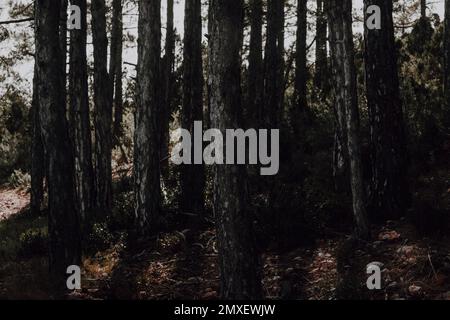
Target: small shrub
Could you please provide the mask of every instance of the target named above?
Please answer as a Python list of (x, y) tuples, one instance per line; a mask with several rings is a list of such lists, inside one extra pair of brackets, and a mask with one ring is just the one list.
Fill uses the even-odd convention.
[(22, 188), (24, 189), (29, 187), (31, 183), (31, 177), (28, 173), (24, 173), (20, 170), (14, 170), (14, 171), (11, 175), (8, 180), (8, 183), (11, 187), (16, 188)]
[(19, 238), (19, 247), (18, 254), (23, 257), (29, 257), (46, 254), (48, 247), (48, 236), (46, 231), (41, 229), (29, 229), (21, 234)]

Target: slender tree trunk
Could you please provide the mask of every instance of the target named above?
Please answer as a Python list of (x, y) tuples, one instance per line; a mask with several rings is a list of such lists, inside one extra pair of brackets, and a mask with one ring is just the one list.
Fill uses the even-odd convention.
[[(203, 87), (202, 38), (201, 0), (185, 1), (185, 29), (183, 63), (183, 97), (182, 120), (182, 128), (190, 130), (192, 137), (194, 134), (194, 121), (203, 121)], [(181, 209), (185, 212), (201, 214), (204, 209), (204, 199), (205, 177), (203, 165), (183, 165), (181, 173), (181, 186), (182, 190), (181, 203)], [(191, 155), (194, 155), (194, 148), (192, 147)], [(191, 162), (194, 163), (194, 158)]]
[(112, 19), (111, 44), (110, 47), (110, 64), (109, 68), (110, 78), (110, 92), (113, 103), (114, 117), (114, 122), (113, 127), (114, 139), (113, 143), (117, 145), (119, 144), (120, 138), (123, 134), (122, 122), (123, 120), (123, 96), (122, 73), (122, 64), (123, 60), (122, 56), (123, 46), (123, 37), (122, 0), (113, 0), (112, 5), (113, 10)]
[(284, 103), (284, 0), (268, 0), (267, 17), (267, 35), (265, 55), (265, 99), (266, 107), (265, 109), (266, 123), (268, 127), (278, 126), (282, 119)]
[(92, 164), (92, 151), (89, 107), (88, 84), (87, 59), (86, 49), (87, 33), (87, 5), (86, 0), (73, 0), (72, 4), (80, 7), (81, 11), (81, 29), (75, 29), (70, 31), (70, 63), (69, 82), (70, 118), (75, 158), (75, 173), (78, 204), (83, 223), (91, 217), (94, 201), (94, 174)]
[(45, 163), (45, 155), (39, 117), (39, 96), (38, 89), (39, 81), (37, 77), (38, 73), (36, 63), (34, 68), (33, 89), (32, 107), (31, 111), (32, 115), (32, 132), (31, 155), (32, 159), (31, 164), (31, 194), (30, 207), (32, 215), (36, 216), (40, 214), (44, 193)]
[(79, 217), (76, 211), (75, 184), (72, 173), (74, 165), (69, 141), (69, 134), (65, 111), (63, 107), (63, 85), (61, 81), (61, 69), (59, 64), (53, 62), (61, 60), (61, 49), (58, 43), (61, 1), (39, 0), (35, 2), (36, 36), (36, 58), (38, 87), (39, 117), (44, 144), (48, 160), (49, 213), (49, 265), (51, 274), (54, 279), (53, 284), (59, 289), (65, 288), (66, 268), (71, 265), (80, 265), (81, 258), (80, 233)]
[(307, 68), (307, 51), (306, 47), (307, 35), (307, 0), (298, 0), (297, 7), (297, 23), (296, 46), (296, 66), (294, 91), (295, 102), (294, 106), (295, 110), (294, 115), (299, 115), (307, 110), (307, 77), (308, 73)]
[(111, 211), (112, 193), (112, 171), (111, 164), (112, 142), (112, 104), (110, 90), (110, 79), (107, 69), (108, 53), (107, 55), (108, 43), (106, 28), (106, 13), (105, 0), (97, 0), (91, 2), (92, 23), (92, 32), (94, 48), (94, 112), (95, 134), (95, 178), (96, 210), (97, 215), (102, 216), (108, 215)]
[(174, 0), (167, 0), (167, 21), (165, 45), (165, 55), (163, 60), (164, 74), (164, 89), (163, 106), (161, 114), (161, 157), (166, 158), (169, 153), (169, 128), (170, 122), (169, 120), (171, 112), (174, 92), (174, 73), (175, 51), (175, 39), (174, 16)]
[(316, 25), (316, 53), (314, 81), (315, 87), (323, 91), (326, 90), (328, 74), (327, 47), (327, 20), (326, 11), (327, 1), (323, 0), (317, 0)]
[(346, 147), (350, 166), (351, 185), (353, 200), (353, 209), (356, 226), (356, 234), (358, 237), (365, 238), (369, 237), (369, 230), (365, 206), (364, 195), (364, 187), (362, 174), (361, 155), (359, 136), (359, 117), (357, 95), (356, 70), (354, 63), (354, 49), (352, 27), (352, 0), (329, 0), (328, 20), (330, 24), (330, 41), (332, 60), (333, 78), (336, 108), (338, 116), (338, 123), (343, 126), (345, 121), (345, 126), (342, 132), (345, 132), (347, 143)]
[(137, 103), (135, 119), (135, 127), (134, 164), (136, 208), (135, 210), (138, 232), (144, 234), (158, 228), (161, 221), (160, 210), (160, 201), (161, 195), (160, 186), (160, 94), (162, 87), (160, 79), (161, 23), (160, 0), (149, 1), (145, 0), (139, 0), (138, 53), (137, 80)]
[[(247, 207), (247, 199), (245, 166), (229, 165), (214, 165), (214, 212), (216, 220), (218, 246), (219, 250), (219, 264), (221, 272), (221, 291), (223, 298), (228, 299), (249, 299), (261, 297), (261, 284), (259, 259), (255, 249), (251, 223)], [(210, 5), (211, 10), (209, 51), (211, 103), (211, 126), (225, 132), (226, 129), (239, 128), (239, 115), (241, 108), (241, 90), (240, 86), (241, 62), (240, 56), (243, 27), (243, 0), (211, 0)]]
[(402, 106), (400, 98), (399, 82), (392, 13), (393, 7), (392, 2), (380, 0), (365, 0), (365, 8), (372, 5), (378, 5), (381, 9), (382, 28), (378, 30), (369, 30), (365, 27), (365, 71), (367, 100), (369, 115), (371, 138), (371, 159), (372, 175), (370, 207), (377, 215), (382, 215), (386, 218), (398, 218), (405, 210), (407, 195), (406, 175), (407, 171), (405, 158), (406, 150), (406, 144)]
[(263, 37), (262, 33), (263, 23), (263, 0), (250, 0), (250, 23), (251, 27), (250, 42), (250, 49), (249, 56), (247, 100), (244, 118), (248, 121), (246, 127), (257, 128), (261, 127), (263, 123), (263, 111), (264, 79), (263, 43)]
[(447, 111), (449, 116), (447, 118), (449, 119), (446, 124), (450, 125), (450, 0), (445, 0), (445, 8), (444, 31), (444, 88), (444, 99)]
[(424, 19), (427, 17), (426, 14), (427, 5), (426, 0), (420, 0), (421, 18)]
[(61, 81), (63, 85), (61, 94), (63, 98), (63, 105), (66, 111), (67, 109), (67, 50), (67, 16), (68, 0), (61, 0), (60, 17), (59, 38), (59, 42), (61, 53), (61, 59), (60, 66), (62, 70), (61, 73)]

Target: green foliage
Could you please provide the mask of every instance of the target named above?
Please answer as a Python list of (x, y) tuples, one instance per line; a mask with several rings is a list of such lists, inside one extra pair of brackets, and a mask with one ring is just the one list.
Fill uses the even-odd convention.
[(23, 93), (17, 90), (11, 88), (2, 96), (0, 96), (0, 180), (4, 179), (12, 174), (16, 168), (24, 171), (28, 168), (30, 161), (30, 133), (29, 110), (29, 105), (26, 98)]
[(33, 217), (28, 214), (28, 212), (25, 212), (17, 217), (12, 217), (7, 220), (0, 221), (0, 263), (13, 260), (19, 257), (29, 257), (32, 255), (38, 255), (47, 252), (47, 217)]
[(28, 257), (44, 255), (47, 253), (48, 245), (48, 237), (47, 230), (43, 228), (31, 228), (22, 233), (19, 238), (19, 247), (18, 254), (22, 257)]
[(101, 222), (99, 223), (95, 223), (92, 228), (88, 238), (87, 243), (90, 249), (95, 251), (99, 250), (103, 250), (109, 247), (113, 244), (115, 239), (114, 235), (109, 228), (107, 222)]
[(24, 189), (29, 187), (31, 182), (31, 177), (29, 173), (25, 173), (20, 170), (14, 170), (14, 171), (11, 175), (8, 180), (8, 185), (11, 187)]

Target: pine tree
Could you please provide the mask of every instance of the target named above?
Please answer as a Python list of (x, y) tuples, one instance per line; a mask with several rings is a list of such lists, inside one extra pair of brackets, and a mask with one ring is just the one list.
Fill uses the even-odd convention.
[[(182, 120), (182, 128), (189, 130), (194, 136), (194, 121), (203, 121), (203, 78), (202, 55), (202, 46), (201, 42), (202, 38), (201, 0), (192, 0), (185, 3), (185, 31), (183, 61), (183, 97)], [(182, 190), (181, 201), (181, 209), (185, 212), (200, 214), (204, 211), (204, 199), (205, 177), (203, 165), (183, 165), (181, 172), (181, 186)], [(192, 157), (194, 154), (192, 147)]]
[(356, 77), (356, 70), (354, 62), (354, 49), (352, 27), (352, 0), (329, 0), (328, 19), (330, 26), (330, 44), (331, 50), (334, 91), (337, 119), (337, 125), (341, 127), (340, 131), (344, 136), (341, 141), (346, 141), (345, 149), (350, 165), (350, 181), (353, 199), (353, 210), (356, 227), (356, 236), (366, 239), (369, 235), (369, 230), (366, 212), (364, 194), (364, 189), (361, 160), (361, 148), (359, 136), (359, 118)]
[(136, 225), (138, 234), (146, 234), (157, 229), (161, 221), (160, 210), (160, 202), (161, 196), (160, 183), (160, 94), (162, 87), (160, 76), (161, 26), (161, 0), (148, 1), (144, 0), (139, 0), (138, 47), (137, 88), (137, 104), (135, 117), (134, 154), (135, 204)]
[(74, 179), (72, 174), (74, 165), (72, 152), (69, 143), (69, 130), (64, 108), (63, 87), (61, 80), (61, 65), (53, 62), (61, 60), (61, 49), (59, 45), (59, 28), (61, 1), (40, 0), (35, 2), (36, 62), (36, 75), (38, 83), (39, 118), (48, 164), (48, 185), (49, 211), (48, 215), (49, 245), (49, 262), (50, 272), (54, 280), (53, 284), (59, 289), (65, 288), (66, 268), (71, 265), (80, 265), (81, 258), (80, 231), (79, 215), (76, 210), (75, 187)]
[[(221, 274), (221, 294), (224, 299), (249, 299), (261, 297), (260, 265), (254, 242), (251, 223), (247, 206), (247, 199), (245, 166), (229, 165), (215, 165), (213, 169), (214, 175), (214, 213), (216, 221), (218, 247), (219, 251), (219, 263)], [(243, 0), (210, 0), (210, 31), (209, 50), (210, 114), (212, 127), (222, 130), (240, 127), (239, 118), (241, 107), (241, 56), (243, 25)]]
[(405, 209), (407, 194), (406, 176), (407, 168), (405, 160), (406, 144), (402, 105), (400, 96), (398, 72), (392, 13), (393, 7), (392, 3), (380, 0), (365, 0), (365, 8), (375, 4), (381, 8), (381, 29), (370, 30), (365, 26), (365, 49), (364, 53), (367, 103), (369, 111), (372, 179), (371, 184), (371, 209), (379, 215), (382, 214), (384, 218), (395, 218), (401, 216)]

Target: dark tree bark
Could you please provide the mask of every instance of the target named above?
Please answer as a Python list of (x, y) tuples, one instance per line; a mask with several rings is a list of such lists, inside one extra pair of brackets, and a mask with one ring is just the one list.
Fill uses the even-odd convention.
[[(450, 114), (450, 0), (445, 0), (445, 8), (444, 31), (444, 87), (444, 99), (446, 107), (448, 114)], [(450, 119), (446, 123), (450, 125)]]
[(428, 16), (426, 16), (426, 11), (427, 7), (426, 0), (420, 0), (421, 18), (424, 19)]
[(370, 130), (372, 179), (371, 184), (370, 206), (376, 215), (384, 215), (380, 218), (398, 218), (405, 210), (407, 195), (406, 173), (407, 169), (405, 158), (406, 150), (406, 144), (402, 106), (400, 98), (399, 82), (392, 13), (393, 7), (392, 2), (380, 0), (365, 0), (365, 8), (371, 5), (378, 5), (381, 9), (381, 20), (382, 26), (380, 30), (369, 30), (365, 27), (365, 72), (367, 101), (369, 113)]
[(266, 105), (264, 113), (267, 127), (278, 126), (282, 118), (284, 102), (284, 10), (285, 0), (268, 0), (267, 17), (267, 34), (265, 54), (265, 88), (264, 97)]
[(327, 1), (321, 0), (317, 0), (316, 25), (316, 52), (314, 81), (315, 87), (323, 91), (326, 90), (328, 74), (327, 46), (327, 20), (326, 11)]
[[(167, 0), (167, 21), (165, 45), (165, 55), (163, 60), (164, 76), (164, 93), (161, 114), (161, 156), (164, 158), (168, 157), (169, 151), (169, 129), (170, 121), (169, 121), (172, 108), (174, 89), (174, 80), (175, 46), (174, 10), (174, 0)], [(187, 1), (186, 6), (189, 1)]]
[(135, 119), (134, 154), (135, 202), (136, 206), (135, 211), (138, 232), (142, 234), (148, 233), (158, 228), (161, 221), (160, 210), (160, 200), (161, 196), (160, 183), (160, 94), (162, 87), (160, 79), (161, 23), (160, 0), (149, 1), (145, 0), (139, 0), (138, 53), (137, 80), (137, 105)]
[(346, 135), (346, 151), (348, 156), (350, 167), (351, 187), (353, 199), (353, 209), (356, 226), (356, 235), (361, 238), (369, 238), (369, 230), (365, 206), (361, 159), (361, 148), (359, 138), (359, 116), (357, 96), (356, 69), (354, 63), (354, 49), (352, 29), (352, 0), (329, 0), (328, 17), (330, 29), (330, 41), (335, 101), (338, 125), (342, 127), (341, 132)]
[[(221, 294), (224, 299), (249, 299), (261, 297), (261, 284), (259, 259), (255, 249), (251, 223), (247, 206), (247, 199), (245, 166), (229, 165), (214, 165), (214, 212), (216, 220), (218, 246), (219, 250), (219, 263), (221, 274)], [(223, 132), (227, 129), (240, 128), (239, 115), (241, 108), (241, 90), (240, 86), (241, 62), (240, 54), (243, 29), (243, 0), (210, 0), (210, 30), (209, 55), (210, 75), (209, 73), (211, 108), (211, 126)]]
[[(202, 40), (202, 31), (201, 0), (185, 1), (185, 29), (183, 63), (183, 97), (182, 120), (182, 127), (190, 131), (192, 136), (194, 135), (194, 121), (203, 121), (203, 85)], [(181, 201), (181, 209), (185, 212), (202, 214), (204, 209), (204, 199), (205, 177), (203, 165), (183, 165), (181, 172), (181, 186), (182, 190)], [(192, 147), (192, 156), (194, 156), (194, 148)], [(194, 158), (191, 162), (194, 163)]]
[(32, 121), (32, 132), (31, 155), (32, 160), (31, 163), (31, 190), (30, 209), (33, 216), (40, 215), (44, 193), (45, 163), (45, 153), (42, 139), (42, 135), (39, 117), (39, 97), (38, 88), (39, 82), (38, 77), (37, 66), (35, 65), (34, 69), (33, 88), (32, 109), (31, 107)]
[(83, 223), (90, 219), (94, 203), (94, 174), (92, 164), (92, 151), (89, 107), (88, 84), (87, 59), (86, 49), (87, 35), (87, 5), (86, 0), (73, 0), (71, 4), (79, 6), (81, 13), (81, 29), (74, 29), (70, 31), (70, 48), (69, 97), (69, 118), (71, 123), (72, 137), (75, 159), (75, 176), (77, 191), (77, 197), (79, 209)]
[(111, 43), (110, 48), (110, 64), (109, 68), (110, 78), (110, 88), (111, 98), (113, 102), (114, 118), (113, 128), (114, 140), (114, 144), (118, 145), (123, 132), (122, 124), (123, 120), (123, 96), (122, 73), (122, 67), (123, 59), (122, 55), (123, 47), (123, 37), (122, 0), (113, 0), (112, 5), (113, 12), (112, 17)]
[(261, 127), (263, 123), (263, 107), (264, 85), (264, 72), (263, 49), (263, 37), (262, 33), (263, 23), (263, 0), (250, 0), (250, 23), (251, 27), (249, 61), (247, 87), (248, 85), (245, 113), (244, 118), (247, 122), (246, 127), (255, 128)]
[(68, 0), (61, 0), (60, 17), (59, 38), (59, 42), (61, 53), (61, 60), (60, 65), (61, 69), (61, 81), (63, 84), (62, 92), (61, 93), (64, 99), (63, 103), (65, 110), (67, 107), (67, 30), (67, 16)]
[(59, 289), (65, 288), (65, 282), (66, 270), (69, 265), (80, 265), (81, 258), (80, 233), (80, 226), (79, 217), (76, 211), (75, 186), (73, 175), (73, 160), (71, 148), (67, 142), (69, 138), (68, 124), (63, 106), (63, 85), (61, 81), (61, 69), (59, 64), (53, 62), (61, 60), (61, 49), (58, 42), (61, 1), (39, 0), (35, 4), (36, 58), (38, 87), (39, 117), (45, 149), (48, 160), (49, 215), (49, 264), (51, 275), (56, 280), (52, 283)]
[(105, 0), (97, 0), (91, 2), (92, 23), (92, 32), (94, 48), (94, 112), (95, 134), (95, 173), (96, 215), (103, 216), (110, 214), (111, 210), (112, 196), (112, 170), (111, 166), (112, 140), (112, 105), (110, 89), (110, 79), (107, 68), (108, 54), (107, 55), (108, 43), (106, 28), (106, 13)]
[(306, 46), (307, 36), (307, 0), (298, 0), (297, 7), (297, 23), (296, 46), (296, 57), (295, 55), (296, 62), (295, 85), (295, 93), (294, 91), (295, 102), (294, 106), (295, 110), (294, 115), (298, 115), (304, 112), (307, 108), (307, 77), (308, 73), (307, 68), (307, 50)]

